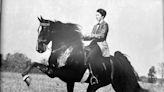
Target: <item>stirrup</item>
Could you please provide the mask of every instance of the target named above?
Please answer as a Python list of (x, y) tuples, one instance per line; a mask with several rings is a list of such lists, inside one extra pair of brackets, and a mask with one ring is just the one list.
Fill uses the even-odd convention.
[(91, 85), (98, 84), (98, 79), (93, 75), (90, 80)]

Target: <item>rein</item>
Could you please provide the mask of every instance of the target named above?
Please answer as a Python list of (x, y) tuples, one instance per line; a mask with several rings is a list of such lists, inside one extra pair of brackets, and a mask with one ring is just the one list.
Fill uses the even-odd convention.
[(111, 69), (111, 79), (113, 82), (114, 72), (114, 68), (113, 59), (112, 61), (110, 57)]
[(50, 53), (55, 53), (67, 47), (67, 46), (64, 45), (54, 50), (51, 49), (53, 48), (47, 48), (48, 50), (53, 51)]
[(39, 32), (39, 30), (41, 26), (40, 24), (37, 30), (38, 34)]

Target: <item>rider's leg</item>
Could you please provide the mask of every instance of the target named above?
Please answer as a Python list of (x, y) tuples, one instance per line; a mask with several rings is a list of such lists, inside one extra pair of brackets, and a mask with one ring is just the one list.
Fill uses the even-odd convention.
[(87, 57), (87, 63), (91, 76), (91, 77), (90, 81), (91, 85), (96, 84), (98, 84), (98, 80), (94, 75), (91, 64), (91, 60), (92, 56), (91, 55), (95, 52), (92, 50), (90, 50)]
[(87, 65), (88, 58), (90, 50), (91, 50), (89, 46), (86, 46), (84, 49), (84, 65)]

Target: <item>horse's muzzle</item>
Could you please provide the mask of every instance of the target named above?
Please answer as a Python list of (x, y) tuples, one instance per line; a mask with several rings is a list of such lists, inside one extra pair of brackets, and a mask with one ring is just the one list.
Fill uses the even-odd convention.
[(37, 49), (37, 52), (42, 53), (45, 51)]
[(46, 44), (38, 44), (36, 47), (36, 51), (40, 53), (42, 53), (46, 51), (46, 46), (47, 48)]

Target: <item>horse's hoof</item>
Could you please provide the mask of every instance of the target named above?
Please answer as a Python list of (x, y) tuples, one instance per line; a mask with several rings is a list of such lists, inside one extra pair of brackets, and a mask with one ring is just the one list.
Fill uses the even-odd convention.
[(23, 79), (27, 85), (28, 86), (30, 86), (31, 80), (32, 80), (30, 76), (26, 75), (23, 77)]

